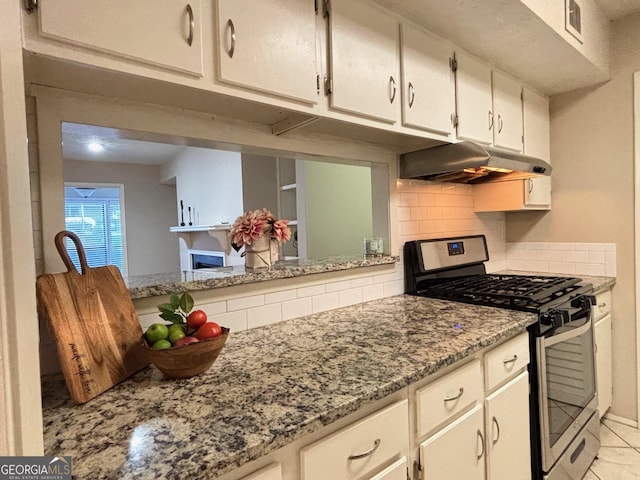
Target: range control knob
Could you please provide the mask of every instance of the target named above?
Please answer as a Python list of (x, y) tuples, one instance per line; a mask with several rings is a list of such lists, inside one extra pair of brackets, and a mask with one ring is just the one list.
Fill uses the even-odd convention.
[(567, 316), (567, 312), (560, 310), (553, 310), (540, 315), (540, 321), (542, 325), (549, 326), (553, 328), (556, 328), (564, 325)]

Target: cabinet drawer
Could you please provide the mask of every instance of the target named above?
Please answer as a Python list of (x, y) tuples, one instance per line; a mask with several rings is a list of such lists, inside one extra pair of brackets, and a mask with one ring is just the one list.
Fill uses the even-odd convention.
[(407, 457), (403, 457), (382, 471), (377, 474), (372, 476), (369, 480), (407, 480)]
[(334, 479), (347, 480), (359, 478), (373, 471), (398, 454), (407, 451), (409, 438), (408, 427), (408, 401), (403, 400), (369, 416), (362, 420), (330, 436), (302, 449), (301, 454), (302, 480), (319, 480)]
[(528, 333), (524, 332), (516, 337), (502, 344), (489, 352), (485, 356), (486, 387), (487, 391), (492, 389), (517, 373), (529, 363), (529, 346)]
[(597, 320), (603, 317), (610, 312), (611, 308), (611, 290), (609, 289), (596, 294), (596, 303), (594, 307), (594, 320)]
[(280, 463), (275, 463), (264, 468), (248, 476), (243, 478), (242, 480), (282, 480), (282, 474), (281, 467)]
[(418, 436), (423, 436), (455, 414), (480, 401), (483, 395), (482, 380), (482, 368), (479, 360), (475, 360), (426, 386), (416, 392)]

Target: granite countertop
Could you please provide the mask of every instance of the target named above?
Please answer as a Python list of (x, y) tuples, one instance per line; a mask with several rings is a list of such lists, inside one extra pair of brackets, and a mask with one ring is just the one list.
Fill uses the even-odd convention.
[(394, 264), (400, 260), (398, 256), (383, 255), (367, 257), (357, 256), (345, 257), (345, 256), (306, 260), (288, 260), (275, 262), (269, 270), (261, 271), (247, 271), (244, 266), (223, 267), (180, 272), (131, 276), (124, 278), (132, 299), (137, 299), (175, 293), (225, 287), (259, 282), (278, 279), (290, 278), (314, 274), (338, 271), (370, 266)]
[(75, 479), (101, 479), (214, 478), (306, 435), (478, 351), (522, 332), (536, 319), (535, 314), (404, 295), (400, 295), (231, 334), (220, 356), (208, 372), (186, 380), (165, 380), (157, 369), (151, 366), (84, 405), (73, 405), (61, 377), (44, 378), (43, 385), (44, 442), (46, 455), (72, 455)]

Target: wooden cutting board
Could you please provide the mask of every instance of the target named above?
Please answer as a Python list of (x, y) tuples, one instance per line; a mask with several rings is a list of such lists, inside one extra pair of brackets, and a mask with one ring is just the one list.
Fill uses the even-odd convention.
[[(122, 381), (149, 364), (140, 342), (142, 330), (127, 288), (118, 268), (112, 265), (92, 268), (88, 266), (84, 249), (80, 240), (72, 231), (62, 231), (55, 236), (55, 243), (68, 271), (63, 273), (42, 275), (38, 277), (36, 285), (39, 316), (46, 320), (56, 341), (59, 362), (72, 398), (76, 403), (84, 403)], [(66, 236), (72, 240), (77, 250), (81, 266), (81, 273), (77, 271), (68, 254), (65, 243)]]

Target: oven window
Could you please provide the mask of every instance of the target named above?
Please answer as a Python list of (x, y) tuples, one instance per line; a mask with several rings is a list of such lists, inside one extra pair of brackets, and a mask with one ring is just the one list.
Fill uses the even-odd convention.
[(563, 435), (594, 398), (596, 392), (592, 329), (588, 329), (585, 333), (545, 348), (547, 387), (547, 410), (549, 430), (549, 439), (551, 447)]

